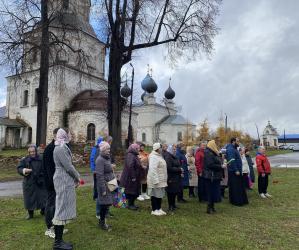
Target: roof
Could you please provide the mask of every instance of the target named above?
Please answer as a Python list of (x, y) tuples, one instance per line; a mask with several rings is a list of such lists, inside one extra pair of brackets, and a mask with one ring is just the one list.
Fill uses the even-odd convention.
[(299, 134), (285, 134), (285, 138), (284, 135), (281, 135), (277, 138), (282, 140), (285, 139), (299, 139)]
[(4, 107), (0, 107), (0, 118), (6, 117), (5, 116), (6, 110), (6, 106), (2, 106)]
[(1, 118), (0, 119), (0, 125), (4, 125), (8, 127), (28, 127), (28, 123), (27, 125), (24, 121), (17, 119), (19, 120), (15, 119)]
[(194, 124), (186, 119), (181, 115), (170, 115), (166, 116), (156, 123), (158, 125), (164, 124), (181, 125), (188, 125), (188, 124), (193, 126)]

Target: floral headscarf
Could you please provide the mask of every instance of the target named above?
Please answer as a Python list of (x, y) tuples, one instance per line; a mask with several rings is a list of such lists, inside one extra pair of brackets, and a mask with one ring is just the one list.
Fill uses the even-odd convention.
[(56, 136), (55, 145), (62, 145), (68, 143), (69, 143), (69, 137), (65, 130), (64, 130), (60, 128), (57, 133)]

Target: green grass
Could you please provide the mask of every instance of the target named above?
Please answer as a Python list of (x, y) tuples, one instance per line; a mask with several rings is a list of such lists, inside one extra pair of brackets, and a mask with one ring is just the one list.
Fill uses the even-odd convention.
[(28, 153), (27, 154), (27, 149), (25, 148), (21, 148), (23, 149), (7, 149), (0, 151), (0, 157), (22, 157), (27, 155)]
[[(162, 217), (154, 217), (150, 215), (150, 202), (138, 203), (141, 207), (141, 212), (133, 212), (126, 209), (111, 209), (115, 216), (108, 221), (113, 227), (112, 232), (104, 232), (98, 228), (95, 216), (95, 205), (92, 199), (91, 187), (85, 187), (77, 189), (77, 201), (78, 219), (67, 226), (70, 232), (63, 237), (74, 244), (75, 249), (145, 249), (272, 249), (298, 249), (299, 243), (299, 201), (298, 197), (299, 181), (299, 170), (293, 169), (273, 169), (273, 176), (276, 184), (270, 184), (269, 191), (275, 198), (263, 200), (257, 196), (256, 185), (249, 195), (250, 204), (244, 207), (231, 206), (226, 199), (221, 203), (216, 205), (217, 213), (212, 215), (205, 214), (206, 204), (199, 204), (194, 198), (186, 204), (180, 204), (180, 208), (175, 214)], [(31, 221), (24, 221), (25, 212), (23, 208), (23, 202), (21, 198), (0, 200), (1, 205), (0, 216), (0, 248), (5, 250), (14, 249), (50, 249), (54, 240), (44, 237), (45, 226), (44, 218), (38, 215)], [(167, 203), (164, 198), (162, 205), (166, 211)]]

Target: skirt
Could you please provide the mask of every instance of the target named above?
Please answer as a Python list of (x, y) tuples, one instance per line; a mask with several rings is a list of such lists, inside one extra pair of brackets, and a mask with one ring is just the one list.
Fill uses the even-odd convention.
[(221, 202), (221, 195), (220, 178), (219, 180), (215, 180), (211, 181), (210, 179), (204, 179), (206, 191), (206, 197), (208, 202), (210, 203), (214, 203)]
[(149, 196), (153, 196), (157, 198), (163, 198), (165, 195), (165, 188), (148, 188), (148, 194)]
[(209, 200), (207, 198), (207, 192), (205, 183), (205, 179), (203, 177), (199, 176), (198, 177), (198, 197), (200, 201), (205, 201)]
[(248, 204), (248, 200), (243, 177), (242, 175), (237, 175), (233, 172), (229, 172), (228, 180), (229, 192), (229, 200), (231, 204), (238, 206), (242, 206), (246, 204)]

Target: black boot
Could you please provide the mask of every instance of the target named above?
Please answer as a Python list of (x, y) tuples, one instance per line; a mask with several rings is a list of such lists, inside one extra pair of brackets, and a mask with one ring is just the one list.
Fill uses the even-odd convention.
[(73, 248), (72, 244), (64, 242), (62, 239), (63, 232), (64, 228), (64, 226), (59, 226), (55, 225), (54, 227), (55, 233), (55, 241), (53, 246), (53, 250), (72, 250)]
[(106, 225), (106, 220), (105, 219), (103, 220), (100, 219), (99, 221), (99, 225), (101, 228), (102, 229), (106, 231), (111, 231), (111, 227), (107, 224)]
[(45, 208), (43, 208), (40, 210), (40, 213), (43, 217), (45, 214)]
[(214, 205), (214, 204), (215, 203), (211, 204), (211, 210), (214, 214), (216, 211)]
[(26, 220), (29, 220), (33, 218), (34, 212), (33, 210), (28, 210), (28, 215), (26, 216)]
[(209, 203), (207, 206), (207, 213), (210, 214), (212, 213), (212, 209)]

